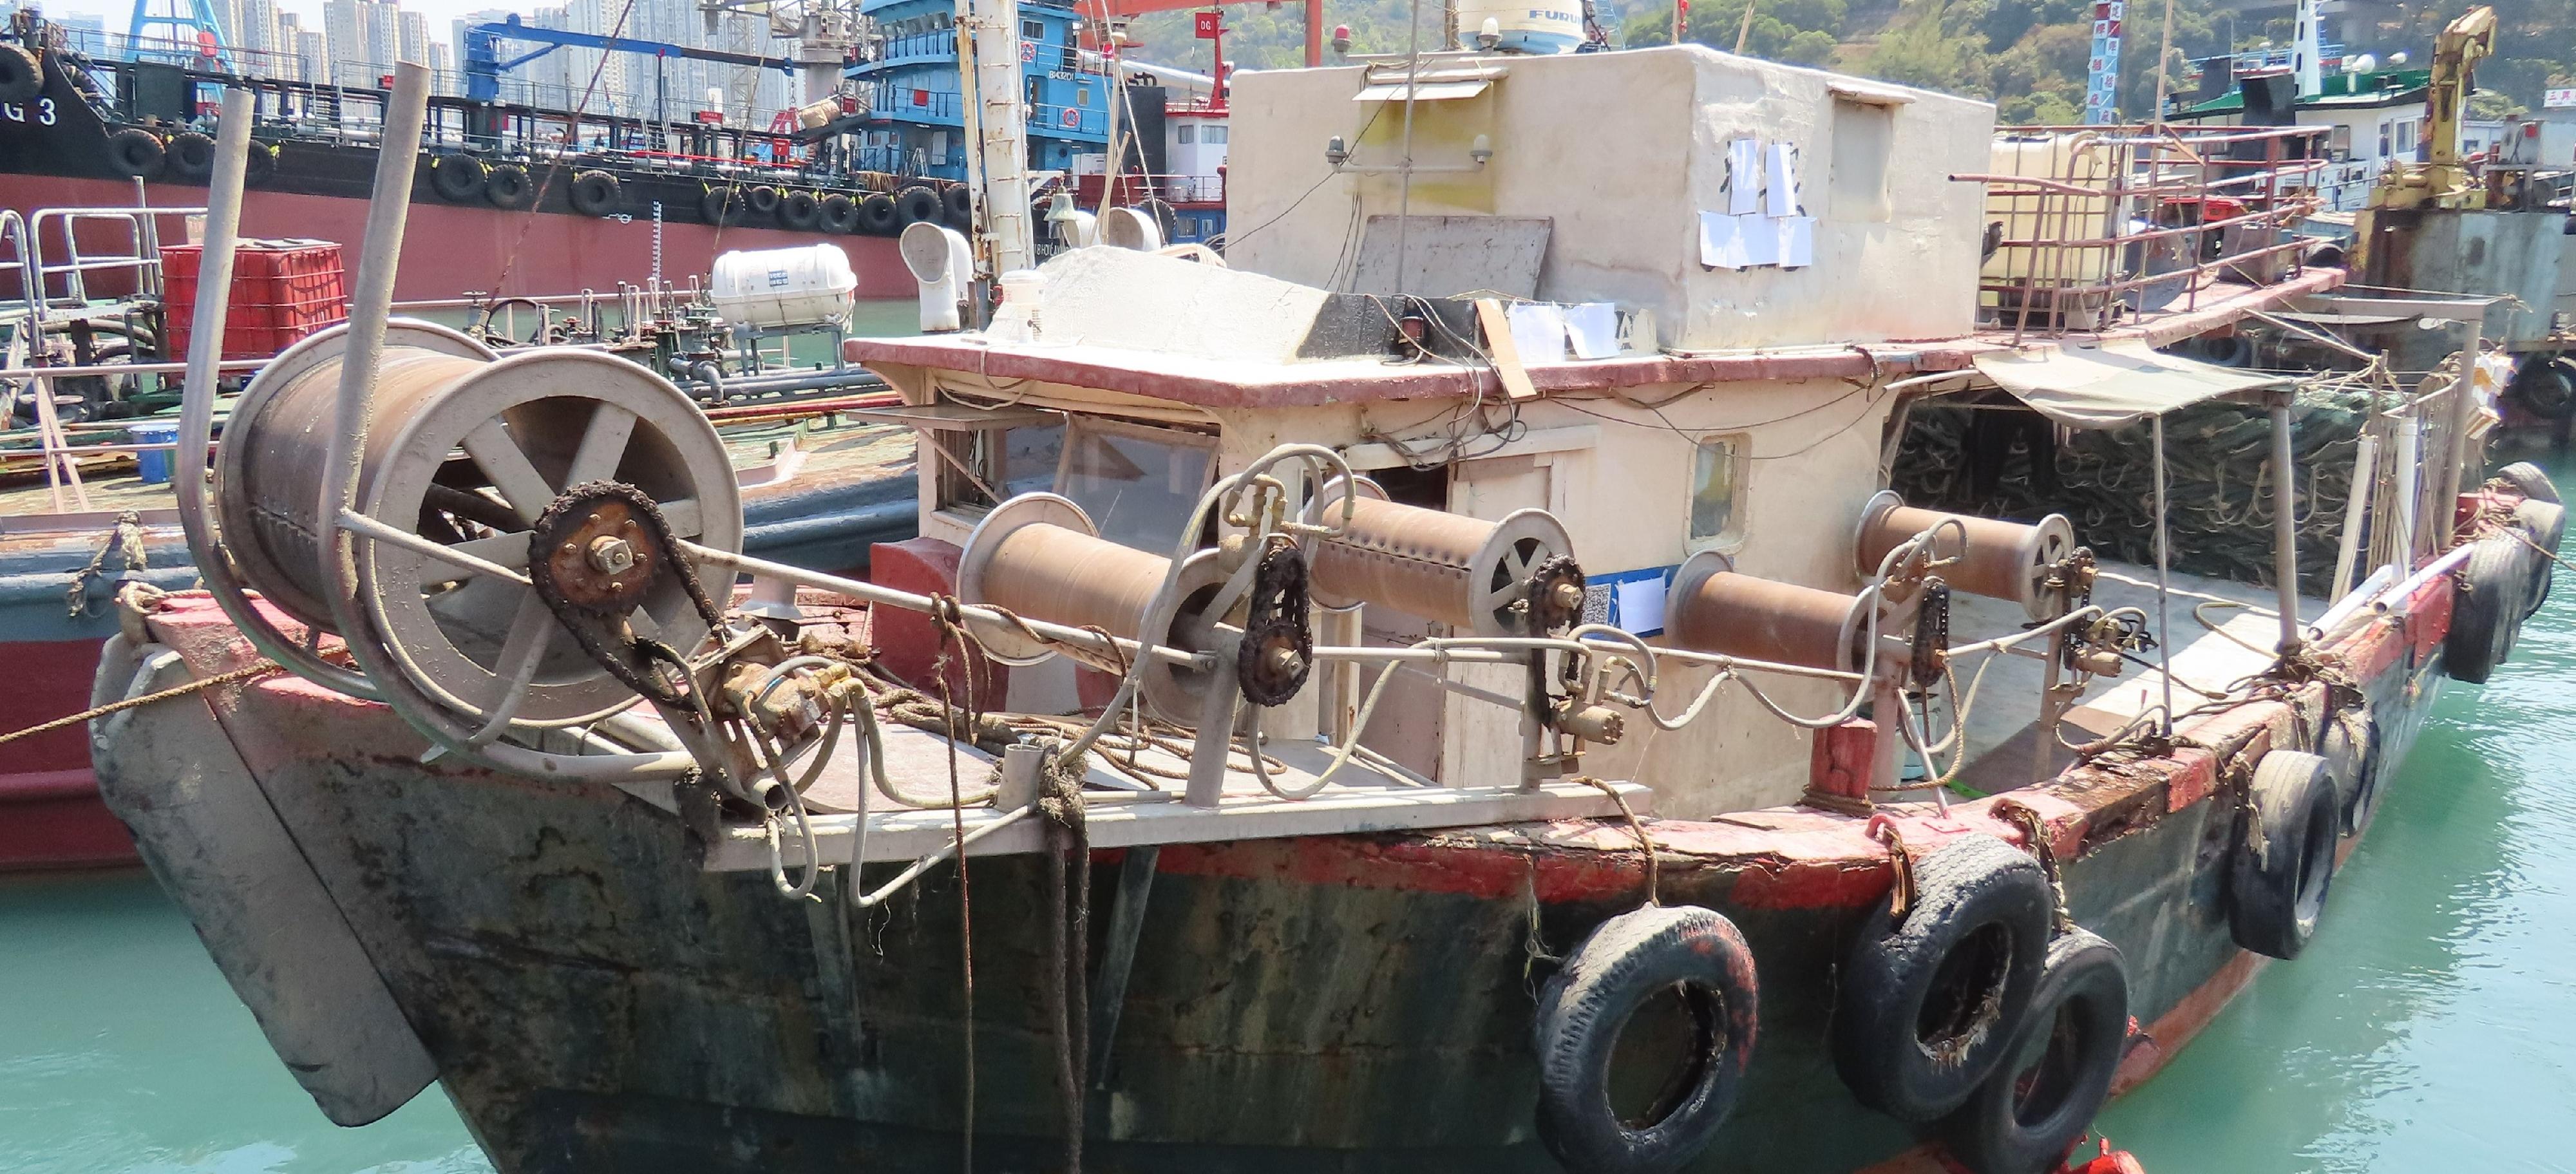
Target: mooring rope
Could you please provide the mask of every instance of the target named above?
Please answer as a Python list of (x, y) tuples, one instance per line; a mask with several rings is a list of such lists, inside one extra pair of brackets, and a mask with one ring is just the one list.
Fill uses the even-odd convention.
[(64, 728), (79, 725), (99, 717), (192, 694), (212, 687), (249, 680), (281, 670), (282, 666), (271, 660), (263, 660), (251, 665), (193, 681), (154, 693), (97, 706), (77, 713), (5, 734), (0, 734), (0, 745)]

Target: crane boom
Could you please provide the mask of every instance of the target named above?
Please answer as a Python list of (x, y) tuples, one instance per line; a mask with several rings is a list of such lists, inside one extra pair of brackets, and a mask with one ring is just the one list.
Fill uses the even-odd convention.
[[(790, 59), (525, 25), (515, 13), (503, 22), (488, 22), (471, 26), (465, 32), (466, 98), (486, 103), (499, 98), (499, 75), (561, 48), (572, 47), (774, 69), (793, 76), (798, 64)], [(506, 60), (500, 59), (498, 43), (503, 40), (530, 42), (543, 47)]]

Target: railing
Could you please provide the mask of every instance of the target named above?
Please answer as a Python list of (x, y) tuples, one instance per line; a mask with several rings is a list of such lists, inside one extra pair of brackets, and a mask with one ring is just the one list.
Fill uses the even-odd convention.
[(1110, 204), (1123, 206), (1136, 204), (1148, 199), (1158, 199), (1170, 204), (1199, 203), (1223, 203), (1225, 199), (1225, 175), (1121, 175), (1112, 183), (1109, 177), (1097, 174), (1077, 176), (1075, 186), (1076, 201), (1086, 207), (1099, 206), (1104, 188), (1111, 189)]
[(873, 60), (877, 63), (896, 63), (909, 60), (928, 58), (952, 58), (956, 56), (957, 46), (955, 29), (947, 29), (889, 37), (884, 42), (881, 54)]
[(1979, 305), (1982, 325), (2023, 335), (2103, 330), (2121, 316), (2195, 308), (2200, 291), (2218, 281), (2262, 286), (2297, 270), (2307, 245), (2289, 231), (2319, 206), (2316, 190), (2326, 167), (2323, 127), (2177, 129), (2164, 126), (2010, 127), (1997, 133), (1992, 172), (1955, 174), (1952, 180), (1985, 184), (1988, 232), (2000, 232), (1982, 269)]

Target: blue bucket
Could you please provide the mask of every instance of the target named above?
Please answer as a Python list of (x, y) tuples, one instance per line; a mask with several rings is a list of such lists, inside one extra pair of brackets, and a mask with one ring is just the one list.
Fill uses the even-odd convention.
[[(169, 484), (173, 478), (173, 449), (145, 449), (137, 453), (137, 469), (139, 480), (145, 484)], [(176, 422), (156, 422), (131, 425), (126, 431), (133, 442), (140, 445), (171, 445), (177, 440), (180, 429)]]

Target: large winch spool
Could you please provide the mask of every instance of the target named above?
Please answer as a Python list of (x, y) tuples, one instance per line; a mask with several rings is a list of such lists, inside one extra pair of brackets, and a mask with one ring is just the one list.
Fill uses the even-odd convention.
[[(621, 482), (657, 504), (674, 538), (738, 552), (743, 524), (736, 481), (721, 441), (689, 396), (640, 366), (606, 354), (565, 348), (502, 357), (458, 332), (424, 322), (390, 321), (355, 485), (355, 509), (375, 521), (526, 574), (535, 522), (570, 487), (597, 482)], [(360, 608), (378, 644), (422, 693), (472, 719), (503, 711), (518, 723), (545, 726), (588, 722), (631, 702), (635, 695), (581, 649), (530, 587), (360, 535), (357, 583), (334, 571), (320, 499), (347, 336), (345, 324), (310, 336), (273, 359), (249, 385), (229, 421), (217, 460), (220, 516), (227, 549), (247, 584), (296, 619), (337, 634), (332, 599)], [(557, 583), (587, 606), (624, 615), (635, 631), (686, 653), (706, 633), (685, 585), (644, 521), (605, 505), (596, 515), (570, 518), (582, 541), (548, 553)], [(729, 595), (732, 573), (712, 566), (699, 573), (704, 589), (719, 601)], [(511, 697), (511, 679), (532, 657), (538, 667), (523, 693)]]
[(1873, 595), (1852, 595), (1736, 573), (1729, 558), (1717, 551), (1705, 551), (1686, 560), (1676, 572), (1666, 611), (1666, 636), (1677, 646), (1694, 651), (1833, 671), (1856, 672), (1866, 663), (1871, 607), (1879, 607), (1878, 630), (1883, 635), (1901, 635), (1909, 608)]
[[(958, 595), (962, 603), (999, 607), (1019, 616), (1080, 628), (1098, 628), (1115, 636), (1195, 653), (1212, 643), (1212, 600), (1225, 579), (1215, 551), (1201, 551), (1185, 561), (1172, 594), (1162, 593), (1171, 566), (1169, 559), (1100, 538), (1097, 527), (1077, 503), (1053, 493), (1035, 492), (1013, 497), (991, 511), (970, 535), (959, 560)], [(1007, 665), (1031, 666), (1062, 652), (1103, 671), (1120, 672), (1125, 667), (1109, 655), (1070, 644), (1043, 641), (1007, 622), (969, 620), (969, 627), (988, 656)], [(1169, 720), (1195, 723), (1214, 677), (1206, 671), (1181, 668), (1159, 658), (1147, 658), (1139, 685), (1147, 703)]]
[[(1325, 485), (1305, 510), (1306, 523), (1343, 528), (1341, 533), (1313, 541), (1311, 551), (1314, 599), (1334, 611), (1373, 603), (1478, 636), (1509, 637), (1539, 634), (1580, 616), (1583, 579), (1571, 562), (1572, 542), (1562, 524), (1546, 510), (1527, 507), (1493, 522), (1393, 502), (1373, 480), (1336, 478)], [(1549, 611), (1534, 632), (1527, 619), (1533, 579), (1550, 579), (1537, 594)], [(1346, 499), (1352, 509), (1346, 526), (1343, 512)]]
[(2032, 621), (2047, 621), (2064, 612), (2065, 593), (2050, 589), (2049, 582), (2076, 547), (2072, 523), (2062, 514), (2049, 514), (2034, 525), (1906, 506), (1894, 490), (1882, 490), (1866, 504), (1855, 538), (1856, 566), (1863, 576), (1875, 575), (1888, 552), (1928, 530), (1933, 532), (1932, 556), (1955, 561), (1937, 572), (1956, 591), (2018, 602)]

